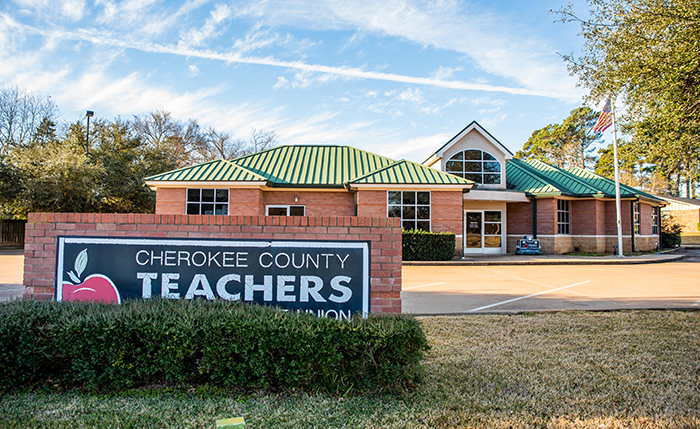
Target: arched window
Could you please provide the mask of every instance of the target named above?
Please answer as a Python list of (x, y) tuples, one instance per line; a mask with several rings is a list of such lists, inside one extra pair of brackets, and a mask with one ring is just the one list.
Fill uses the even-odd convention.
[(487, 152), (477, 149), (468, 149), (455, 154), (446, 162), (446, 172), (456, 175), (475, 182), (479, 184), (501, 184), (501, 166), (498, 160), (494, 156)]

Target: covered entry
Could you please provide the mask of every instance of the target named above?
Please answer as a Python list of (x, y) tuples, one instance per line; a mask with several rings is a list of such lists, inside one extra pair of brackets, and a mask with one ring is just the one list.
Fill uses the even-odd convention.
[(465, 254), (503, 253), (503, 226), (502, 210), (491, 210), (475, 211), (469, 210), (464, 212), (464, 241), (463, 246)]

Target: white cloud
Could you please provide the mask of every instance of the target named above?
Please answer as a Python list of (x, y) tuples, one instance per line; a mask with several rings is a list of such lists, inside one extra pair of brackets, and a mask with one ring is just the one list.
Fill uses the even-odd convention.
[(478, 122), (482, 125), (487, 128), (492, 127), (499, 123), (504, 122), (507, 117), (507, 113), (502, 114), (491, 117), (487, 117), (483, 118)]
[(220, 28), (220, 24), (227, 20), (232, 15), (232, 11), (228, 6), (221, 4), (217, 4), (215, 8), (210, 13), (210, 15), (200, 29), (190, 29), (183, 34), (179, 43), (188, 47), (195, 47), (200, 46), (210, 39), (223, 33), (224, 28)]
[(188, 75), (189, 77), (193, 77), (197, 76), (200, 72), (199, 68), (195, 65), (189, 65), (188, 68)]
[[(518, 22), (456, 0), (389, 0), (378, 2), (371, 0), (329, 0), (310, 3), (269, 0), (261, 4), (264, 13), (260, 18), (274, 26), (292, 26), (322, 30), (350, 30), (361, 33), (376, 33), (405, 39), (425, 47), (430, 47), (466, 55), (477, 63), (479, 67), (487, 72), (521, 84), (528, 93), (571, 101), (580, 101), (583, 91), (575, 86), (575, 79), (569, 76), (564, 64), (547, 42), (532, 35), (530, 30)], [(439, 82), (445, 80), (443, 75), (432, 79)]]
[(417, 104), (421, 104), (425, 102), (423, 94), (419, 89), (415, 89), (407, 88), (396, 97), (397, 100), (406, 101)]
[(398, 141), (386, 145), (382, 150), (382, 154), (395, 159), (408, 159), (417, 162), (421, 162), (428, 158), (435, 150), (443, 145), (453, 135), (448, 133), (438, 133), (438, 134), (416, 137), (410, 139)]
[(455, 71), (462, 71), (464, 67), (457, 67), (453, 68), (440, 66), (432, 75), (433, 78), (439, 80), (444, 80), (449, 79), (453, 77)]

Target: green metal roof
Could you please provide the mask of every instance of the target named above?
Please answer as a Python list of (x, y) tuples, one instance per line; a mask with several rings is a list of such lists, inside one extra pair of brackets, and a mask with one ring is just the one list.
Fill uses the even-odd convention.
[(148, 177), (143, 180), (149, 181), (260, 181), (265, 182), (266, 178), (239, 166), (229, 161), (220, 159), (195, 165)]
[[(610, 195), (615, 195), (615, 181), (586, 170), (579, 168), (567, 168), (567, 172), (591, 183), (603, 192)], [(662, 198), (656, 196), (626, 185), (620, 183), (620, 188), (621, 196), (642, 198), (659, 202), (665, 202)]]
[(474, 182), (434, 169), (410, 161), (402, 160), (351, 181), (352, 184), (394, 184), (398, 183), (405, 184), (449, 184), (469, 186), (474, 184)]
[(357, 177), (364, 175), (393, 163), (392, 159), (347, 146), (324, 146), (309, 145), (305, 146), (281, 146), (233, 160), (231, 161), (266, 178), (276, 186), (320, 186), (341, 187), (346, 183)]
[(542, 196), (547, 195), (561, 195), (566, 192), (559, 188), (554, 184), (549, 182), (546, 178), (539, 175), (527, 168), (521, 160), (515, 159), (511, 159), (506, 162), (506, 167), (507, 189), (522, 191), (529, 194)]
[[(555, 196), (559, 195), (577, 197), (596, 197), (615, 198), (615, 182), (611, 180), (586, 170), (577, 168), (562, 169), (537, 160), (530, 160), (510, 159), (506, 164), (507, 189), (519, 190), (535, 196)], [(625, 185), (620, 185), (622, 198), (641, 198), (657, 202), (664, 201), (654, 196)]]
[(302, 146), (281, 146), (228, 161), (222, 160), (213, 161), (145, 178), (146, 182), (181, 181), (214, 181), (231, 182), (262, 181), (273, 187), (343, 187), (349, 184), (410, 184), (471, 186), (473, 182), (417, 164), (407, 161), (398, 161), (362, 150), (346, 146), (318, 145), (306, 145)]

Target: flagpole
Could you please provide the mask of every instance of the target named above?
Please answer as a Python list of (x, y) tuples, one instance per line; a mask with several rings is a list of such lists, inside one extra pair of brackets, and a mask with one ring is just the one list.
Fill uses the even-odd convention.
[(616, 136), (616, 127), (614, 101), (612, 104), (611, 108), (612, 116), (613, 138), (614, 167), (616, 198), (616, 216), (617, 230), (618, 252), (618, 257), (623, 257), (623, 244), (622, 237), (621, 214), (621, 208), (620, 185), (618, 162), (618, 156)]

